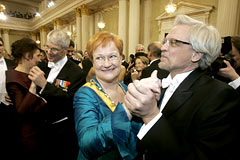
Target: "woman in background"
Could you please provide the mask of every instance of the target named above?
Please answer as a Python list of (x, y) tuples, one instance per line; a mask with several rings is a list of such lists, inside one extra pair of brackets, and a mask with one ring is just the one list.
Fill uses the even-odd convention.
[(147, 57), (143, 56), (139, 56), (135, 58), (134, 63), (135, 64), (133, 68), (131, 68), (131, 70), (127, 72), (124, 78), (124, 83), (127, 85), (131, 83), (135, 80), (139, 80), (141, 76), (142, 70), (146, 67), (147, 67), (149, 63), (149, 59)]
[(115, 35), (108, 32), (99, 32), (90, 39), (87, 45), (87, 51), (90, 59), (93, 63), (93, 67), (95, 71), (96, 76), (82, 87), (75, 93), (74, 100), (75, 127), (78, 138), (79, 150), (78, 160), (91, 159), (133, 159), (137, 156), (136, 147), (137, 138), (136, 135), (141, 125), (129, 119), (131, 116), (127, 109), (122, 105), (127, 88), (123, 83), (119, 82), (118, 78), (121, 71), (121, 63), (122, 59), (121, 57), (123, 49), (123, 42)]
[(132, 81), (137, 80), (139, 80), (141, 76), (142, 72), (143, 69), (147, 67), (149, 63), (149, 59), (147, 57), (143, 56), (140, 56), (136, 58), (135, 61), (135, 69), (134, 67), (132, 74), (131, 72), (131, 77)]
[(16, 108), (18, 114), (20, 134), (20, 141), (21, 145), (19, 149), (21, 154), (20, 157), (27, 160), (34, 159), (38, 159), (40, 154), (39, 149), (39, 131), (40, 127), (39, 122), (39, 116), (38, 111), (45, 105), (45, 101), (37, 95), (37, 88), (35, 84), (28, 78), (30, 70), (32, 67), (37, 65), (41, 60), (41, 55), (40, 50), (35, 42), (31, 39), (27, 38), (23, 38), (23, 39), (15, 41), (12, 45), (12, 55), (17, 62), (17, 66), (15, 69), (11, 69), (6, 71), (6, 88), (9, 95), (13, 104)]

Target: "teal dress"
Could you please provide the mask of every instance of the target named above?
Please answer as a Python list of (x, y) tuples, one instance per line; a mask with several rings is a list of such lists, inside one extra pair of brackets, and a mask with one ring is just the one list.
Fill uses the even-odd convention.
[[(128, 117), (121, 103), (118, 103), (114, 111), (112, 111), (99, 95), (93, 89), (86, 86), (83, 86), (75, 93), (74, 98), (74, 105), (75, 127), (76, 133), (77, 133), (79, 149), (78, 160), (91, 159), (124, 159), (129, 160), (134, 159), (137, 155), (136, 146), (137, 138), (137, 134), (141, 126), (141, 124), (133, 121), (129, 121)], [(105, 92), (101, 88), (100, 84), (95, 77), (89, 82), (98, 88), (100, 92)], [(123, 83), (119, 82), (119, 84), (126, 93), (127, 87)]]

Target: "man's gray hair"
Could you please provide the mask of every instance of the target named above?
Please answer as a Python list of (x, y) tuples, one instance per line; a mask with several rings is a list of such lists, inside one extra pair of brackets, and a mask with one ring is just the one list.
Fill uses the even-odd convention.
[(47, 36), (47, 41), (49, 41), (49, 42), (59, 46), (63, 49), (65, 49), (69, 47), (70, 42), (70, 38), (67, 33), (61, 30), (53, 30), (49, 32)]
[(203, 69), (205, 69), (209, 66), (210, 66), (213, 61), (217, 58), (220, 52), (221, 46), (221, 37), (219, 33), (215, 27), (205, 24), (203, 22), (193, 19), (188, 16), (184, 15), (178, 15), (175, 20), (174, 22), (174, 26), (184, 24), (182, 25), (187, 25), (191, 27), (189, 41), (192, 45), (193, 49), (197, 52), (203, 53), (203, 55), (200, 61), (199, 62), (199, 67)]

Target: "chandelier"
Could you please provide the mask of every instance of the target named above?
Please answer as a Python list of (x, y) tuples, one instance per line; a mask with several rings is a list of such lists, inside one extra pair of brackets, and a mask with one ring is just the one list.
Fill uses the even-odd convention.
[(105, 26), (105, 22), (104, 24), (102, 13), (100, 13), (100, 19), (97, 25), (98, 25), (98, 29), (99, 28), (102, 30)]
[(168, 13), (174, 13), (177, 7), (176, 4), (173, 3), (173, 0), (169, 0), (169, 2), (165, 7), (165, 11)]
[(6, 14), (5, 16), (6, 11), (6, 7), (2, 4), (0, 4), (0, 19), (2, 20), (6, 20)]

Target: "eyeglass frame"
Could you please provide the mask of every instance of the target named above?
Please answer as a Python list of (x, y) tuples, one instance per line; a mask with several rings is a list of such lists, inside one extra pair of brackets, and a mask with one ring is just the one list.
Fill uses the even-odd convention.
[[(113, 55), (115, 54), (108, 56), (97, 56), (95, 57), (93, 56), (94, 61), (97, 63), (103, 63), (107, 60), (106, 59), (110, 62), (115, 62), (113, 61), (119, 60), (117, 59), (121, 56), (119, 55)], [(112, 57), (113, 56), (115, 57)]]
[(176, 47), (177, 45), (177, 43), (179, 43), (192, 46), (192, 44), (188, 42), (183, 41), (172, 38), (170, 39), (164, 39), (162, 43), (162, 45), (166, 44), (167, 43), (168, 48), (169, 46), (172, 47)]
[(49, 48), (49, 46), (45, 45), (44, 48), (44, 50), (48, 51), (49, 50), (51, 51), (49, 52), (56, 53), (62, 50), (62, 49), (55, 48), (53, 47), (54, 48)]

